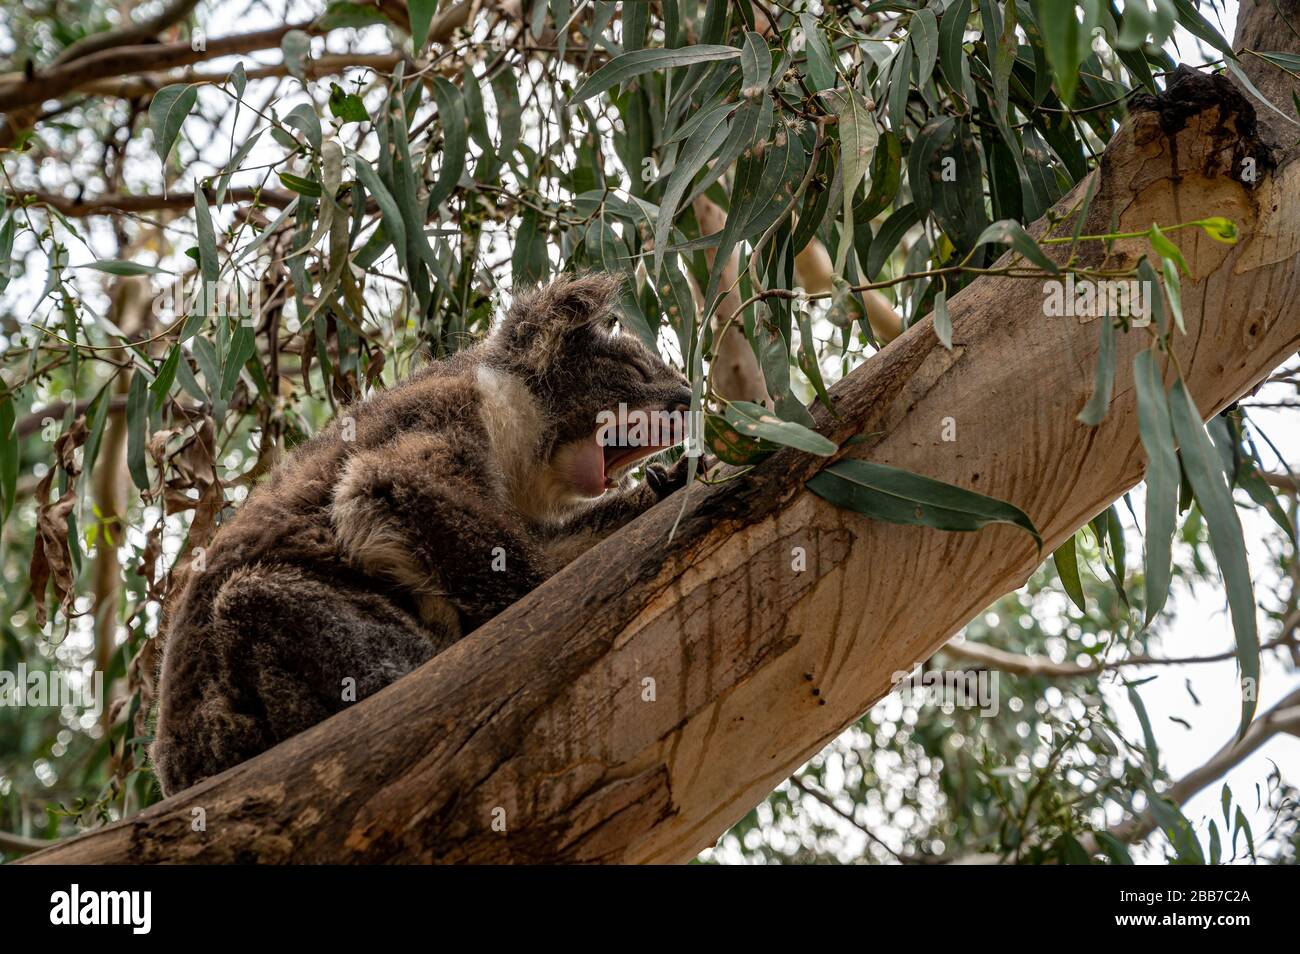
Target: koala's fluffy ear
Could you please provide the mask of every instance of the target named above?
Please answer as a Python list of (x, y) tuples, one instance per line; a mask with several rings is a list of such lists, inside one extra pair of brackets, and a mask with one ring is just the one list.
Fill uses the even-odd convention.
[(549, 351), (559, 339), (570, 332), (589, 326), (612, 321), (611, 307), (624, 283), (620, 276), (590, 273), (581, 275), (563, 274), (547, 285), (519, 293), (503, 321), (493, 334), (497, 342), (508, 351), (521, 355), (534, 350)]

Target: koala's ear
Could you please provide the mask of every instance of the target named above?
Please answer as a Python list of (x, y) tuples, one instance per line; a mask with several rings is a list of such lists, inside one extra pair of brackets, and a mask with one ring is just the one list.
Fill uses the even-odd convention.
[(622, 277), (608, 274), (589, 273), (580, 275), (561, 275), (547, 285), (519, 293), (502, 323), (494, 334), (504, 346), (513, 350), (524, 349), (581, 328), (613, 322), (611, 308), (623, 285)]

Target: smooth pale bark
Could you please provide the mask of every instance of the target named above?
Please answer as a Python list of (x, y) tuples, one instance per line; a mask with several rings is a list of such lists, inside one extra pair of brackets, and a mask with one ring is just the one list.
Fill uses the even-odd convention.
[[(680, 495), (663, 503), (447, 652), (382, 692), (275, 749), (130, 818), (29, 858), (51, 862), (686, 861), (707, 845), (890, 689), (892, 677), (933, 654), (975, 613), (1024, 582), (1042, 557), (1026, 533), (1003, 527), (949, 534), (870, 521), (830, 506), (802, 487), (825, 461), (781, 451), (741, 480), (691, 490), (688, 509), (671, 541)], [(1094, 429), (1074, 419), (1091, 392), (1098, 342), (1097, 321), (1044, 317), (1042, 282), (987, 277), (952, 299), (953, 351), (940, 347), (928, 321), (914, 327), (833, 389), (838, 417), (816, 411), (823, 431), (838, 441), (869, 434), (845, 454), (904, 467), (1014, 502), (1031, 515), (1051, 548), (1140, 479), (1145, 464), (1136, 429), (1132, 356), (1151, 339), (1141, 331), (1118, 336), (1115, 389), (1109, 415)], [(1177, 338), (1177, 357), (1204, 415), (1218, 411), (1254, 386), (1300, 344), (1300, 165), (1290, 158), (1274, 173), (1240, 114), (1243, 102), (1222, 80), (1187, 85), (1161, 114), (1138, 109), (1107, 151), (1086, 231), (1134, 230), (1211, 215), (1230, 216), (1244, 233), (1238, 246), (1217, 244), (1195, 229), (1176, 233), (1194, 276), (1182, 289), (1188, 333)], [(1233, 178), (1245, 158), (1256, 158), (1260, 176), (1252, 187)], [(1144, 249), (1134, 241), (1118, 248), (1131, 264)], [(1272, 13), (1243, 3), (1242, 19)], [(1082, 186), (1059, 205), (1068, 210), (1081, 200)], [(205, 831), (193, 831), (196, 809), (202, 809)]]

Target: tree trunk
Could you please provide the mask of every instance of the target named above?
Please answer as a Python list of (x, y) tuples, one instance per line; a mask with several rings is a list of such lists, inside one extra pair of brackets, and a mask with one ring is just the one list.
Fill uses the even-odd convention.
[[(304, 862), (687, 861), (891, 689), (891, 679), (938, 650), (973, 615), (1026, 580), (1042, 557), (1026, 534), (1004, 526), (954, 534), (871, 521), (833, 507), (802, 487), (825, 460), (782, 450), (741, 480), (690, 489), (686, 513), (670, 541), (681, 495), (660, 505), (445, 653), (380, 693), (274, 749), (118, 824), (84, 835), (27, 859), (52, 862)], [(1042, 283), (989, 275), (952, 299), (953, 350), (940, 347), (928, 320), (913, 327), (832, 390), (838, 416), (816, 411), (822, 431), (837, 441), (868, 434), (842, 454), (899, 466), (1014, 502), (1029, 513), (1052, 548), (1143, 477), (1132, 377), (1132, 356), (1151, 340), (1140, 330), (1118, 335), (1115, 385), (1109, 415), (1094, 429), (1074, 419), (1092, 391), (1099, 337), (1097, 322), (1044, 316)], [(1225, 79), (1188, 79), (1159, 101), (1140, 105), (1106, 151), (1086, 231), (1126, 231), (1220, 214), (1235, 220), (1244, 237), (1235, 247), (1216, 243), (1194, 228), (1176, 233), (1193, 275), (1182, 287), (1187, 333), (1176, 337), (1177, 358), (1204, 415), (1216, 413), (1256, 384), (1300, 343), (1300, 165), (1290, 153), (1275, 170), (1257, 138), (1252, 108)], [(1242, 4), (1243, 28), (1273, 12)], [(1145, 249), (1139, 241), (1116, 247), (1131, 265)], [(1057, 207), (1061, 214), (1082, 200), (1084, 182)], [(1240, 182), (1245, 159), (1256, 160), (1257, 182)], [(1295, 39), (1278, 29), (1269, 46)]]

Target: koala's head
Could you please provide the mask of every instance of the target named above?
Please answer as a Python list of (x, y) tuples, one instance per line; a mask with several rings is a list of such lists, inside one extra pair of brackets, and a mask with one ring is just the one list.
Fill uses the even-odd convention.
[(619, 332), (611, 307), (621, 287), (621, 280), (605, 274), (563, 275), (544, 287), (520, 294), (487, 343), (488, 364), (521, 379), (533, 397), (544, 423), (538, 450), (540, 461), (578, 497), (596, 497), (619, 483), (636, 463), (683, 440), (691, 396), (688, 380), (632, 334)]

